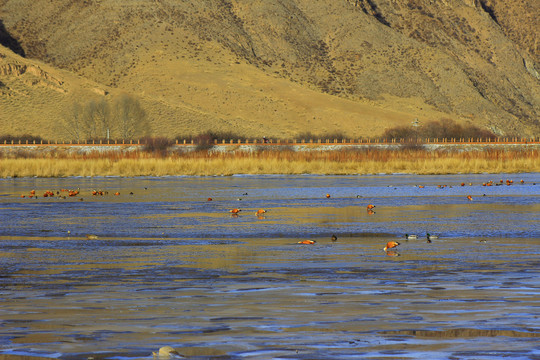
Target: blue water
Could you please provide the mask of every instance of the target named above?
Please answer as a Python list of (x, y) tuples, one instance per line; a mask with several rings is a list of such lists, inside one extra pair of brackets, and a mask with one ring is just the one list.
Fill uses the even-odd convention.
[[(243, 176), (223, 177), (0, 179), (0, 353), (14, 360), (26, 355), (71, 359), (152, 359), (152, 352), (167, 344), (192, 359), (356, 359), (361, 358), (410, 359), (538, 359), (540, 355), (540, 174), (500, 175), (487, 174), (444, 176)], [(483, 182), (513, 179), (514, 185), (482, 186)], [(390, 239), (402, 243), (395, 251), (383, 252), (383, 247)], [(79, 189), (79, 196), (64, 198), (61, 189)], [(61, 197), (43, 198), (45, 190), (58, 192)], [(315, 239), (315, 245), (297, 245), (298, 240)], [(419, 240), (405, 240), (405, 233), (419, 235)], [(426, 232), (440, 236), (427, 244)], [(253, 214), (260, 208), (268, 210), (261, 218)], [(104, 190), (105, 196), (92, 196), (92, 190)], [(235, 207), (242, 210), (237, 217), (228, 212)], [(368, 203), (376, 206), (372, 213), (366, 210)], [(38, 198), (27, 198), (34, 189)], [(339, 239), (332, 243), (332, 233)]]
[[(540, 174), (516, 175), (396, 176), (265, 176), (136, 178), (9, 179), (0, 181), (0, 217), (10, 220), (0, 222), (0, 236), (46, 236), (63, 237), (70, 231), (72, 238), (90, 233), (109, 238), (214, 238), (326, 236), (334, 232), (355, 235), (380, 233), (398, 235), (409, 233), (424, 235), (428, 232), (449, 237), (540, 237)], [(64, 199), (42, 198), (42, 192), (50, 189), (55, 192), (64, 189), (80, 189), (80, 197)], [(513, 186), (481, 186), (491, 179), (498, 183), (500, 179), (514, 179)], [(252, 215), (259, 207), (270, 211), (265, 215), (268, 221), (262, 222)], [(22, 194), (27, 195), (32, 188), (37, 191), (38, 199), (18, 198)], [(231, 222), (229, 209), (241, 208), (240, 216)], [(91, 195), (93, 189), (108, 191), (109, 195), (96, 197)], [(375, 204), (375, 216), (368, 216), (366, 209), (367, 204)], [(471, 195), (474, 201), (468, 201), (466, 195)], [(117, 191), (121, 191), (121, 196), (112, 196)], [(448, 185), (441, 189), (437, 185)]]

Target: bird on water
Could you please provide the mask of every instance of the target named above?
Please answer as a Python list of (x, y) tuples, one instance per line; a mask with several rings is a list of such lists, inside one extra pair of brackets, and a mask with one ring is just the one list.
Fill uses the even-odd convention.
[(394, 248), (400, 245), (400, 243), (395, 241), (389, 241), (383, 249), (385, 251), (387, 251), (389, 249)]
[(152, 353), (154, 357), (154, 358), (163, 359), (168, 359), (172, 357), (181, 357), (183, 358), (184, 356), (180, 354), (177, 350), (170, 346), (164, 346), (159, 349), (157, 353), (155, 352)]

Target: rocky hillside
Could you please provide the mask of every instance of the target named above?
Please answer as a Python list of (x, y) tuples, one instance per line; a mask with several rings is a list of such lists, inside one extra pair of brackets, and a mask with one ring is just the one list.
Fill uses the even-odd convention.
[(540, 24), (540, 3), (536, 0), (328, 0), (283, 0), (278, 2), (253, 0), (57, 0), (48, 2), (27, 0), (0, 0), (0, 127), (3, 132), (27, 132), (48, 137), (67, 137), (61, 120), (74, 104), (97, 96), (109, 101), (122, 92), (138, 98), (145, 109), (154, 135), (195, 134), (209, 129), (238, 132), (248, 136), (293, 136), (300, 132), (326, 133), (338, 131), (355, 136), (374, 136), (393, 126), (410, 124), (417, 117), (420, 122), (448, 118), (481, 126), (500, 134), (540, 135), (540, 46), (538, 39)]

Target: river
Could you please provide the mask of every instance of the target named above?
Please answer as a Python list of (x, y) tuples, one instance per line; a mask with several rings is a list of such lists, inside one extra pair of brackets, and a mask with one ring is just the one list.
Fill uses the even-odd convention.
[[(169, 344), (191, 359), (418, 359), (496, 359), (502, 357), (536, 359), (540, 358), (540, 174), (466, 174), (442, 176), (387, 175), (375, 176), (259, 176), (127, 178), (21, 178), (0, 180), (0, 354), (10, 357), (29, 356), (68, 359), (152, 359), (152, 351)], [(389, 240), (401, 243), (386, 253), (383, 248)], [(428, 244), (426, 233), (440, 236)], [(404, 234), (417, 234), (418, 240), (407, 240)], [(298, 241), (315, 240), (313, 245), (298, 245)], [(70, 197), (65, 190), (79, 190), (78, 195)], [(267, 210), (261, 217), (254, 214), (259, 208)], [(229, 213), (234, 207), (241, 210), (238, 215)], [(366, 209), (368, 204), (376, 205), (372, 212)], [(45, 190), (55, 195), (43, 197)], [(32, 189), (37, 197), (29, 198)]]

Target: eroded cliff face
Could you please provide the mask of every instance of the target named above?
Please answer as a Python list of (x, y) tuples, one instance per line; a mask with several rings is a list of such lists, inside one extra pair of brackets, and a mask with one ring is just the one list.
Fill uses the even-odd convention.
[(504, 1), (500, 0), (284, 0), (277, 2), (254, 0), (214, 0), (180, 1), (166, 0), (101, 1), (95, 0), (77, 1), (63, 0), (37, 4), (30, 0), (4, 0), (0, 2), (1, 19), (10, 36), (18, 41), (27, 58), (35, 58), (107, 86), (135, 94), (143, 98), (154, 121), (154, 132), (180, 133), (182, 129), (234, 129), (249, 135), (264, 133), (270, 136), (305, 131), (319, 132), (341, 130), (356, 136), (382, 132), (385, 127), (409, 123), (414, 116), (424, 120), (446, 117), (472, 122), (502, 134), (538, 135), (540, 131), (540, 52), (538, 42), (540, 6), (537, 0)]

